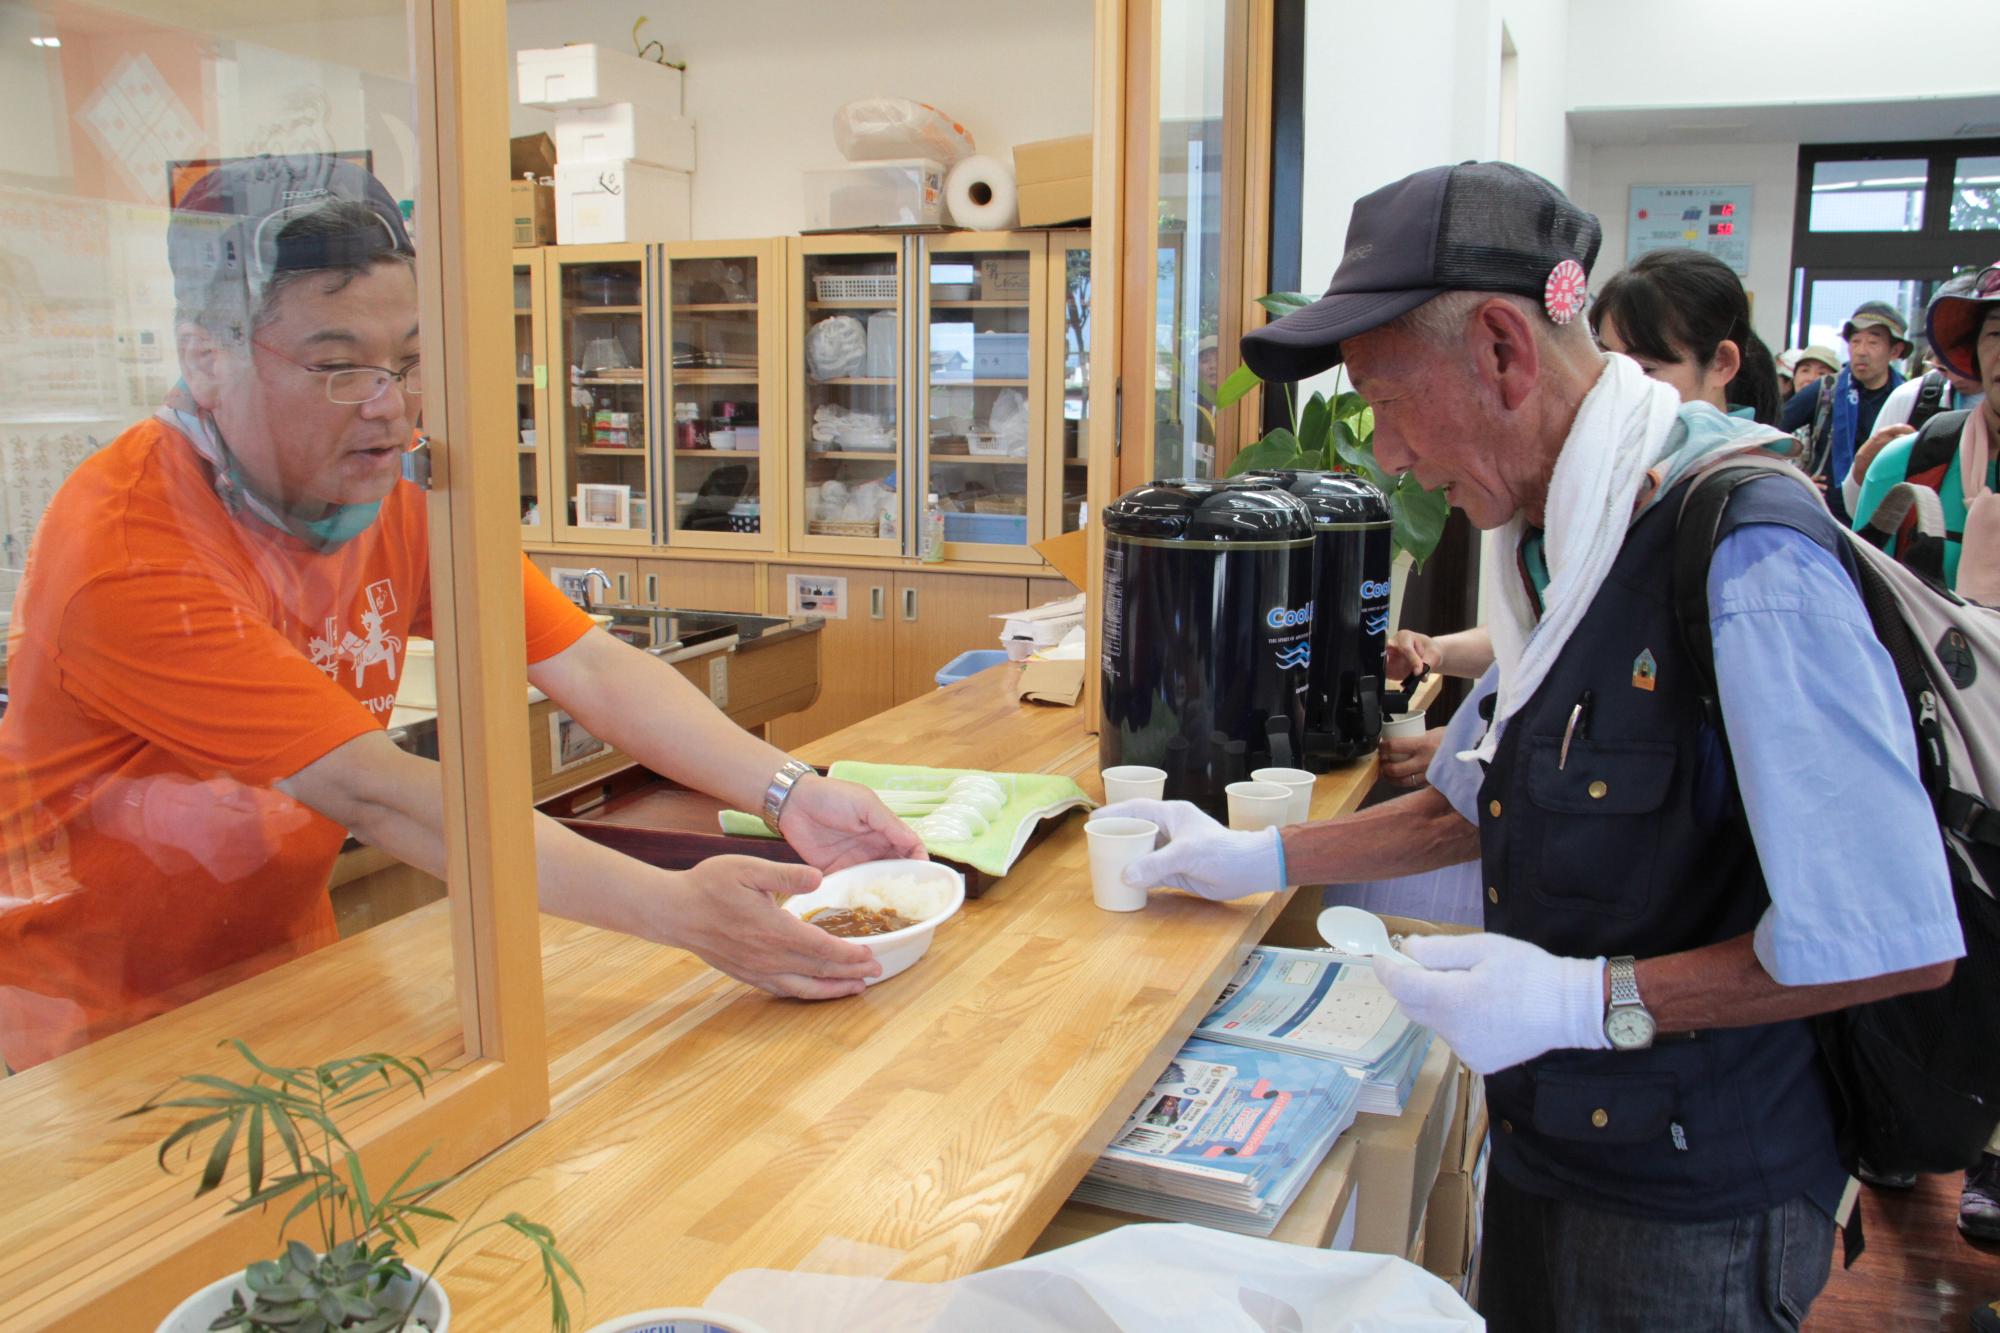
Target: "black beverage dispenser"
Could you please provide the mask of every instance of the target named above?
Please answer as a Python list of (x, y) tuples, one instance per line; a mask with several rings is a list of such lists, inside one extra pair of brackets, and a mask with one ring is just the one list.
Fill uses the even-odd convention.
[(1303, 470), (1271, 470), (1249, 474), (1278, 482), (1310, 509), (1315, 533), (1314, 620), (1302, 766), (1315, 772), (1367, 754), (1376, 746), (1384, 708), (1384, 657), (1390, 596), (1391, 514), (1385, 497), (1374, 485), (1354, 474)]
[(1101, 765), (1144, 764), (1167, 771), (1166, 794), (1220, 813), (1226, 806), (1225, 787), (1263, 766), (1296, 766), (1304, 730), (1312, 629), (1312, 523), (1309, 509), (1277, 483), (1263, 479), (1155, 481), (1130, 491), (1106, 508), (1101, 660), (1103, 722), (1100, 734)]

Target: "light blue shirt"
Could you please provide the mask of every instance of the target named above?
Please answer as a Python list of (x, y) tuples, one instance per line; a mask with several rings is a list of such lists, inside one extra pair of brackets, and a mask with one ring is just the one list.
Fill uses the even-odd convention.
[(1802, 534), (1780, 525), (1756, 524), (1736, 529), (1718, 547), (1711, 564), (1708, 589), (1718, 691), (1737, 782), (1772, 902), (1753, 934), (1756, 954), (1773, 979), (1790, 986), (1848, 981), (1939, 963), (1963, 956), (1964, 948), (1935, 817), (1917, 774), (1914, 734), (1891, 661), (1877, 639), (1853, 582), (1834, 557)]
[[(1754, 931), (1755, 953), (1771, 976), (1786, 986), (1842, 982), (1930, 965), (1963, 956), (1963, 943), (1932, 808), (1917, 776), (1914, 738), (1891, 662), (1876, 637), (1852, 581), (1836, 560), (1804, 535), (1782, 526), (1759, 524), (1738, 528), (1720, 544), (1710, 566), (1709, 601), (1719, 695), (1739, 790), (1772, 902)], [(1427, 776), (1461, 816), (1476, 824), (1483, 768), (1456, 755), (1477, 745), (1485, 730), (1476, 702), (1495, 688), (1496, 672), (1490, 669), (1450, 722)]]

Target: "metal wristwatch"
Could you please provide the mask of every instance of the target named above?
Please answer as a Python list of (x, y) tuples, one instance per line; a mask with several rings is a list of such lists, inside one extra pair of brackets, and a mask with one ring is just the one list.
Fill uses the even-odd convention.
[(764, 822), (773, 834), (780, 834), (779, 821), (784, 807), (800, 778), (814, 774), (814, 768), (795, 759), (788, 759), (777, 771), (764, 793), (761, 814)]
[(1608, 966), (1610, 994), (1602, 1028), (1613, 1048), (1619, 1050), (1644, 1050), (1652, 1045), (1656, 1031), (1656, 1022), (1640, 998), (1636, 982), (1635, 959), (1629, 955), (1609, 959)]

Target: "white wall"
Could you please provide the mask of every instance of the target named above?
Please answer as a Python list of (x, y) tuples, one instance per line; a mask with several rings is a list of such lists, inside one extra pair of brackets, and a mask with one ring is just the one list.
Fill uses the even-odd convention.
[(1592, 284), (1600, 287), (1626, 260), (1628, 193), (1631, 185), (1714, 184), (1753, 184), (1749, 270), (1743, 281), (1753, 300), (1753, 326), (1775, 354), (1787, 346), (1784, 329), (1789, 298), (1790, 260), (1797, 182), (1797, 143), (1748, 143), (1684, 145), (1578, 145), (1575, 151), (1570, 192), (1575, 202), (1599, 216), (1604, 228), (1604, 241)]
[(1407, 0), (1402, 5), (1316, 4), (1307, 7), (1304, 102), (1302, 284), (1309, 293), (1323, 291), (1340, 259), (1349, 214), (1356, 199), (1421, 168), (1469, 159), (1490, 160), (1499, 151), (1502, 23), (1517, 51), (1516, 162), (1563, 185), (1569, 170), (1563, 94), (1568, 12), (1565, 0)]
[[(881, 94), (911, 97), (940, 107), (968, 127), (982, 151), (1007, 162), (1014, 143), (1090, 132), (1093, 10), (1078, 0), (1013, 0), (1002, 6), (961, 0), (856, 0), (852, 3), (770, 0), (736, 4), (620, 3), (615, 0), (527, 0), (507, 6), (510, 51), (589, 40), (629, 52), (631, 25), (641, 13), (651, 16), (642, 36), (662, 39), (671, 57), (687, 61), (686, 113), (697, 122), (697, 162), (693, 190), (693, 235), (712, 239), (795, 233), (804, 223), (801, 171), (843, 165), (830, 128), (837, 107), (857, 97)], [(517, 135), (551, 128), (552, 116), (542, 110), (514, 107), (511, 131)]]
[(2000, 5), (1978, 0), (1941, 10), (1902, 10), (1871, 0), (1815, 0), (1808, 5), (1759, 0), (1681, 0), (1671, 8), (1614, 0), (1574, 0), (1569, 16), (1568, 106), (1726, 105), (1997, 93), (1994, 53), (2000, 46)]

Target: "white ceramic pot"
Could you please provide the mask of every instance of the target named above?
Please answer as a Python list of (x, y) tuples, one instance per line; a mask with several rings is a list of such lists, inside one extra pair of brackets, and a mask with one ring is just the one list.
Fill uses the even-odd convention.
[(596, 1325), (586, 1333), (767, 1333), (763, 1326), (737, 1316), (713, 1310), (691, 1307), (671, 1307), (635, 1312)]
[[(211, 1283), (182, 1302), (158, 1325), (156, 1333), (205, 1333), (214, 1320), (229, 1309), (233, 1292), (242, 1289), (247, 1302), (250, 1296), (239, 1271)], [(420, 1284), (423, 1288), (409, 1325), (410, 1333), (415, 1333), (419, 1319), (434, 1333), (447, 1333), (450, 1323), (450, 1305), (444, 1289), (440, 1285), (426, 1281), (427, 1274), (412, 1266), (411, 1277), (392, 1283), (390, 1289), (400, 1301), (407, 1303)]]

